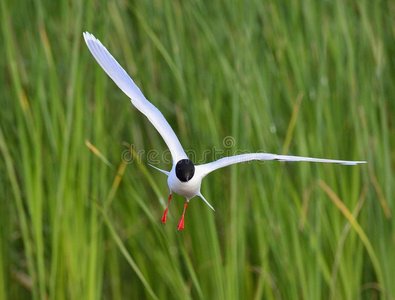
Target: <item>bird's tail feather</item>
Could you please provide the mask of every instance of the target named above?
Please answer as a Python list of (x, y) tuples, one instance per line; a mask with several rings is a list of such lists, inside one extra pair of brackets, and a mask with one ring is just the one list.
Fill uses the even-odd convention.
[(169, 172), (165, 170), (163, 170), (154, 166), (150, 164), (148, 164), (148, 165), (157, 170), (167, 175), (168, 177), (170, 173), (171, 172)]
[(215, 210), (211, 204), (207, 201), (201, 193), (199, 193), (198, 196), (203, 199), (208, 206), (214, 211), (215, 211)]

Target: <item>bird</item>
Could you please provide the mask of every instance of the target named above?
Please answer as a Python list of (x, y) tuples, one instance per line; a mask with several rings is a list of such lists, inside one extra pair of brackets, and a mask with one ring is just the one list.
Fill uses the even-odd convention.
[(172, 167), (170, 171), (163, 170), (151, 165), (150, 166), (165, 174), (170, 192), (168, 199), (167, 204), (161, 219), (162, 224), (166, 224), (170, 202), (174, 193), (184, 196), (186, 199), (181, 218), (177, 226), (178, 231), (184, 230), (185, 214), (187, 206), (191, 199), (198, 196), (214, 211), (215, 209), (201, 193), (201, 184), (205, 176), (218, 169), (231, 165), (244, 162), (256, 160), (261, 161), (268, 161), (275, 160), (285, 162), (307, 162), (330, 163), (345, 165), (355, 165), (365, 163), (367, 161), (353, 161), (337, 160), (275, 154), (267, 153), (248, 153), (228, 157), (224, 157), (212, 162), (196, 165), (189, 159), (174, 131), (161, 112), (150, 102), (146, 98), (128, 74), (100, 41), (95, 36), (88, 32), (84, 32), (83, 36), (87, 46), (91, 53), (98, 63), (119, 88), (129, 97), (132, 104), (142, 113), (146, 116), (162, 137), (170, 150), (172, 158)]

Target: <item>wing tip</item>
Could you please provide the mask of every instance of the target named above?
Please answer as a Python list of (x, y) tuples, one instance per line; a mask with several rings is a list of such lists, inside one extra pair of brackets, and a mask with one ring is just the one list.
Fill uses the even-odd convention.
[(347, 161), (340, 164), (345, 165), (354, 165), (363, 164), (367, 164), (367, 161), (353, 161), (347, 162)]
[(84, 33), (83, 31), (83, 36), (86, 43), (88, 44), (89, 41), (97, 42), (98, 41), (96, 37), (92, 34), (87, 31), (85, 31)]

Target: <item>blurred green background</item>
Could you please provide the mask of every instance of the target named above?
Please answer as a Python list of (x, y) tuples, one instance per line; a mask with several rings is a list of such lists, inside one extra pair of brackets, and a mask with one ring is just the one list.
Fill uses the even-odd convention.
[[(28, 1), (0, 1), (0, 65), (0, 299), (387, 299), (395, 299), (395, 232), (394, 222), (395, 110), (394, 1), (202, 1), (198, 0), (178, 1)], [(350, 166), (298, 163), (247, 163), (215, 171), (203, 181), (202, 192), (217, 210), (212, 211), (198, 198), (192, 200), (186, 213), (185, 232), (177, 233), (176, 226), (182, 212), (184, 198), (173, 196), (167, 226), (159, 223), (169, 194), (165, 176), (147, 166), (148, 155), (133, 158), (128, 145), (132, 145), (135, 154), (167, 150), (165, 143), (146, 118), (136, 110), (96, 63), (83, 41), (82, 31), (89, 31), (99, 38), (131, 75), (149, 100), (162, 111), (186, 149), (193, 149), (198, 154), (215, 149), (231, 154), (244, 150), (350, 160), (368, 160), (368, 165)], [(159, 157), (159, 167), (170, 170), (171, 165)], [(230, 137), (236, 143), (224, 144), (224, 137)]]

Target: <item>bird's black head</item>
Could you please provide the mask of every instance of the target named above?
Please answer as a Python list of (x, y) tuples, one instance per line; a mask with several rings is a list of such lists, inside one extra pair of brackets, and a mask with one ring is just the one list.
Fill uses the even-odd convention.
[(195, 167), (193, 163), (188, 159), (182, 159), (176, 164), (176, 168), (175, 170), (177, 178), (182, 182), (188, 182), (194, 175), (195, 171)]

